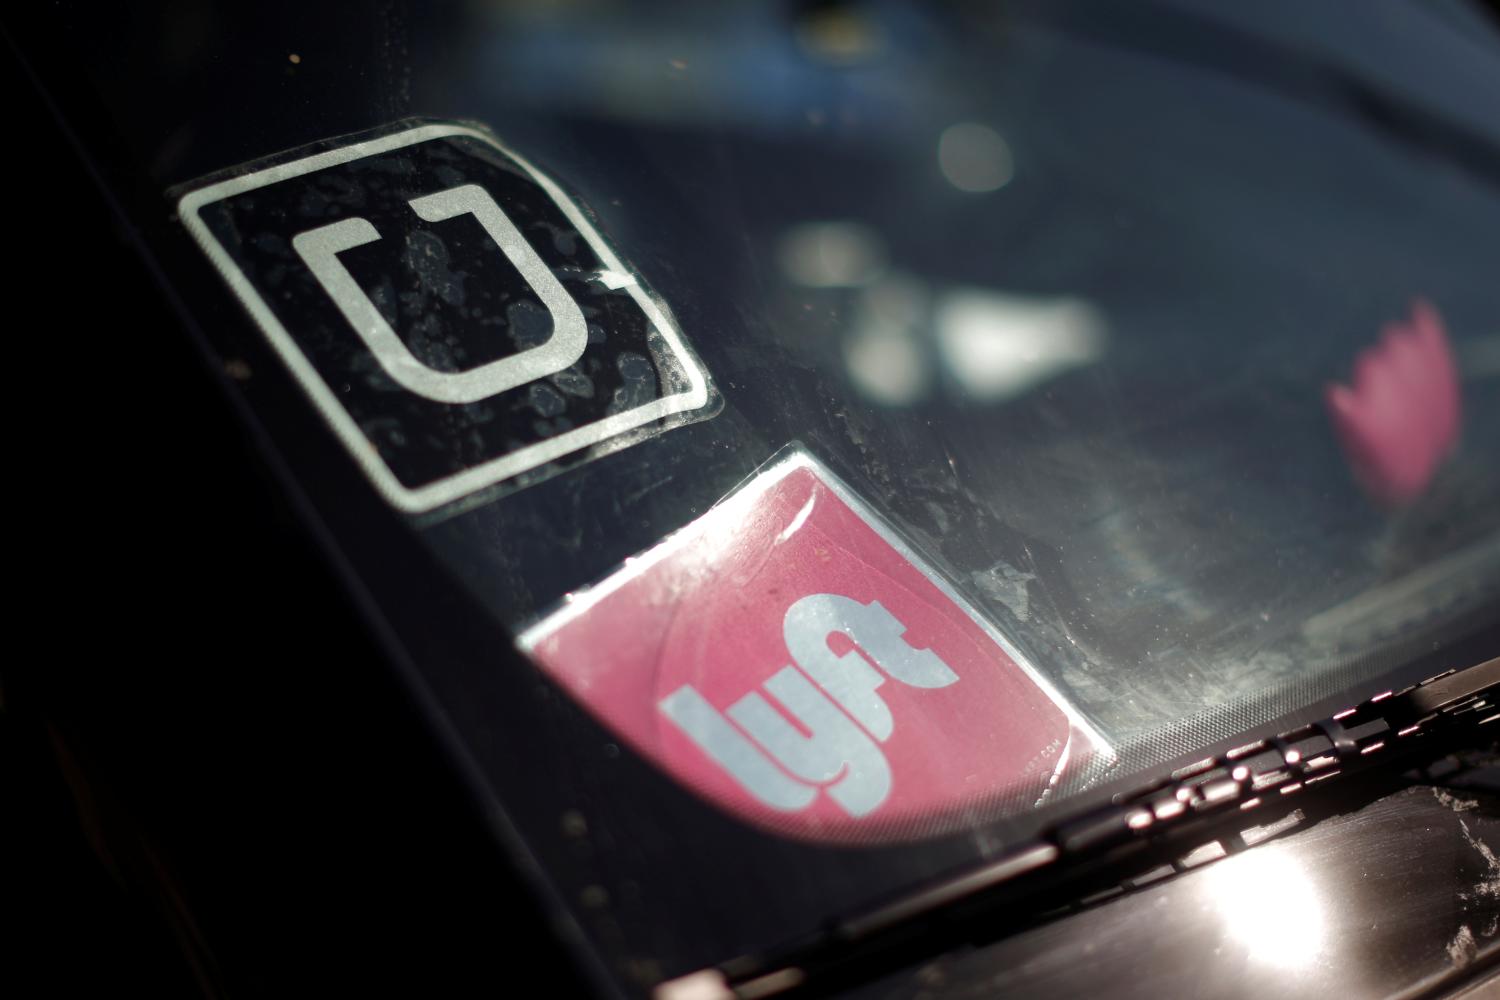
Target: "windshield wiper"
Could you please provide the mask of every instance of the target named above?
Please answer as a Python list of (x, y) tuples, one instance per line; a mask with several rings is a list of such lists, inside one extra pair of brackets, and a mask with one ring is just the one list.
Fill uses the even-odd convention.
[(853, 916), (833, 921), (820, 933), (764, 954), (744, 957), (659, 985), (655, 1000), (745, 1000), (807, 992), (820, 993), (864, 981), (961, 942), (995, 938), (1221, 858), (1393, 791), (1407, 782), (1402, 773), (1416, 764), (1495, 742), (1500, 728), (1500, 657), (1466, 669), (1449, 671), (1402, 690), (1385, 691), (1330, 717), (1193, 763), (1061, 823), (993, 860)]

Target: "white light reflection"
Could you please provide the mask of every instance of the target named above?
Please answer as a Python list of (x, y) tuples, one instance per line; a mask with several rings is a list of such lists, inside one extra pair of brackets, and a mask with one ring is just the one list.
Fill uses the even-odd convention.
[(845, 364), (851, 380), (866, 398), (886, 406), (910, 406), (927, 395), (932, 376), (930, 362), (920, 339), (927, 317), (929, 294), (924, 284), (915, 279), (892, 274), (862, 292), (855, 310), (854, 335), (845, 345)]
[(1098, 310), (1084, 300), (1073, 298), (1035, 298), (972, 290), (945, 292), (936, 306), (933, 325), (947, 370), (973, 400), (984, 402), (1012, 399), (1069, 369), (1091, 364), (1103, 354), (1105, 342), (1104, 321)]
[(883, 405), (897, 407), (910, 405), (926, 395), (929, 378), (926, 362), (917, 343), (900, 331), (874, 327), (847, 344), (845, 361), (850, 377), (866, 397)]
[(794, 282), (805, 287), (850, 287), (866, 284), (882, 272), (886, 262), (885, 248), (878, 234), (868, 227), (852, 222), (820, 222), (797, 225), (788, 230), (780, 241), (777, 257), (782, 270)]
[(1299, 969), (1311, 965), (1323, 951), (1326, 929), (1323, 902), (1309, 873), (1293, 854), (1275, 845), (1266, 845), (1219, 862), (1201, 874), (1206, 888), (1206, 903), (1220, 913), (1230, 937), (1244, 946), (1253, 960), (1282, 969)]
[(982, 193), (996, 190), (1007, 184), (1014, 175), (1014, 162), (1009, 146), (997, 132), (985, 125), (970, 122), (952, 125), (941, 134), (938, 147), (938, 162), (943, 175), (956, 189), (971, 193)]

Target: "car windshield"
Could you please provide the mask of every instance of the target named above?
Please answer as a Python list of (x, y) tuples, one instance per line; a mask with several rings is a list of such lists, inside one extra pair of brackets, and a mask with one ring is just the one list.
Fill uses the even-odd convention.
[[(1265, 725), (1371, 693), (1402, 670), (1463, 666), (1441, 658), (1494, 619), (1500, 587), (1500, 41), (1492, 9), (1464, 2), (1376, 2), (1360, 15), (1291, 2), (1251, 4), (599, 3), (518, 1), (343, 12), (272, 3), (233, 13), (165, 4), (78, 33), (86, 70), (127, 154), (159, 194), (269, 154), (405, 120), (459, 122), (534, 167), (619, 254), (624, 271), (599, 270), (611, 292), (635, 283), (687, 345), (677, 355), (707, 380), (703, 405), (452, 504), (353, 526), (338, 513), (348, 490), (308, 490), (356, 566), (403, 539), (383, 569), (360, 568), (490, 793), (616, 980), (637, 986), (773, 942), (1000, 849), (1047, 811)], [(471, 601), (474, 660), (440, 650), (414, 612), (419, 564)], [(851, 552), (861, 569), (787, 593), (772, 611), (779, 645), (753, 676), (718, 679), (755, 656), (743, 620), (808, 573)], [(322, 475), (284, 429), (312, 417), (290, 382), (252, 401), (304, 483)], [(819, 764), (815, 707), (833, 699), (847, 734)], [(526, 420), (556, 420), (571, 390), (555, 377)], [(903, 785), (907, 755), (930, 769), (926, 797)]]

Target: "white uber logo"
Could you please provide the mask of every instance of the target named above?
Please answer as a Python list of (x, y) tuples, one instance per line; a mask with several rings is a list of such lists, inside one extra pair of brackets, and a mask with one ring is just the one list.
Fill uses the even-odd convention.
[(180, 219), (228, 283), (321, 416), (384, 497), (401, 511), (425, 512), (514, 479), (519, 486), (574, 462), (711, 414), (710, 380), (667, 310), (559, 185), (479, 128), (455, 124), (422, 124), (374, 133), (242, 169), (187, 190), (177, 202)]
[(382, 237), (370, 220), (355, 216), (299, 233), (292, 240), (293, 248), (385, 371), (405, 389), (442, 403), (471, 403), (562, 371), (580, 359), (588, 341), (583, 311), (489, 193), (477, 185), (469, 184), (411, 199), (407, 203), (416, 216), (427, 222), (440, 222), (471, 214), (527, 283), (551, 316), (552, 330), (545, 342), (464, 372), (444, 372), (431, 367), (414, 356), (340, 260), (337, 254), (378, 241)]
[[(821, 789), (852, 818), (867, 815), (883, 803), (891, 790), (891, 769), (880, 744), (892, 736), (896, 721), (878, 689), (889, 680), (916, 688), (937, 689), (956, 683), (960, 678), (934, 651), (914, 648), (903, 638), (907, 627), (876, 600), (866, 604), (841, 595), (821, 593), (801, 598), (788, 609), (783, 620), (783, 638), (795, 665), (784, 666), (761, 685), (782, 708), (778, 710), (758, 689), (746, 693), (721, 713), (692, 685), (683, 685), (659, 702), (657, 707), (707, 755), (759, 801), (777, 810), (794, 811), (811, 805)], [(834, 654), (828, 640), (839, 633), (855, 646), (843, 654)]]

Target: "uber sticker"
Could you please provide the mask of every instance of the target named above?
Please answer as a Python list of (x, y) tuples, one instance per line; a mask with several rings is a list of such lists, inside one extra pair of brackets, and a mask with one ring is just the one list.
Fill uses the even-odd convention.
[(744, 819), (793, 835), (839, 842), (866, 842), (922, 835), (1036, 804), (1066, 774), (1109, 748), (1026, 662), (1022, 655), (839, 480), (803, 450), (795, 450), (702, 517), (523, 633), (518, 645), (625, 741), (697, 793)]
[(180, 197), (179, 215), (329, 423), (385, 497), (403, 511), (426, 511), (586, 449), (601, 451), (631, 440), (654, 422), (703, 414), (710, 399), (710, 382), (669, 315), (556, 184), (476, 127), (437, 124), (380, 135), (215, 181)]

